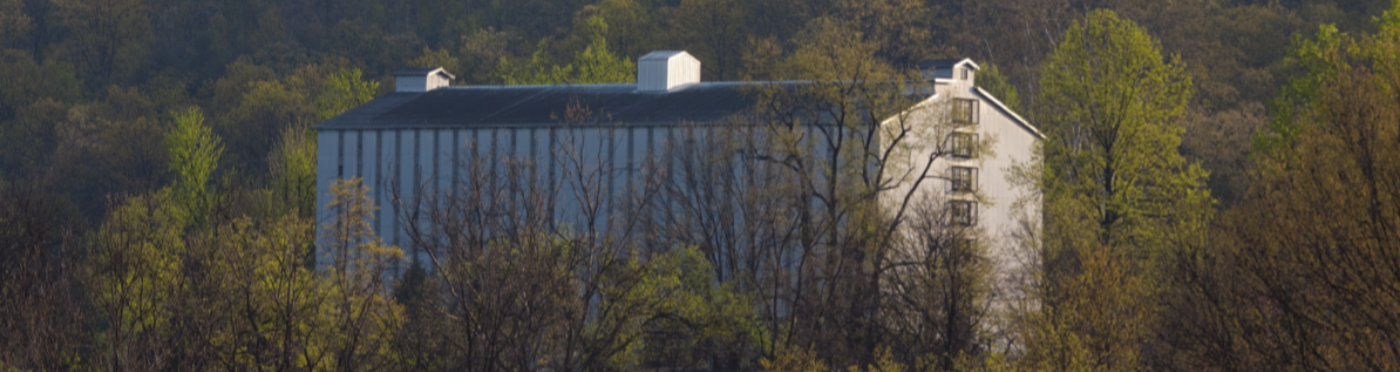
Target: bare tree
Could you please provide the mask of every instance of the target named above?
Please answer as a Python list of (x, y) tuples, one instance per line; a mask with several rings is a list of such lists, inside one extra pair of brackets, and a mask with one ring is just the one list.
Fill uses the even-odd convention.
[[(907, 231), (924, 194), (943, 192), (935, 187), (948, 179), (943, 161), (954, 154), (953, 132), (968, 131), (955, 121), (951, 105), (942, 99), (929, 99), (935, 88), (915, 72), (893, 69), (871, 58), (870, 46), (843, 34), (835, 23), (812, 30), (813, 46), (796, 52), (788, 61), (805, 78), (804, 82), (764, 84), (752, 91), (759, 105), (751, 115), (735, 117), (720, 127), (694, 127), (670, 146), (663, 162), (669, 168), (662, 195), (648, 212), (648, 240), (697, 245), (711, 262), (717, 278), (734, 283), (737, 292), (754, 296), (762, 340), (757, 355), (774, 356), (791, 349), (810, 349), (833, 365), (871, 365), (879, 345), (896, 342), (896, 335), (921, 332), (894, 318), (917, 315), (901, 313), (910, 306), (890, 294), (916, 296), (891, 290), (897, 281), (914, 282), (917, 275), (947, 275), (948, 271), (912, 271), (917, 253), (968, 259), (941, 263), (967, 266), (948, 270), (969, 270), (986, 262), (964, 255), (945, 256), (947, 245), (929, 237), (918, 252)], [(978, 233), (975, 229), (951, 229), (945, 222), (929, 233), (947, 237)], [(981, 332), (958, 330), (951, 336), (962, 340), (948, 350), (971, 350), (967, 343)], [(959, 311), (985, 305), (983, 296), (967, 295), (958, 299)], [(974, 330), (985, 309), (979, 308), (954, 322)], [(931, 350), (897, 349), (898, 359), (909, 364)], [(992, 137), (966, 143), (976, 154), (985, 154)], [(961, 200), (980, 200), (978, 192), (955, 196)], [(919, 334), (926, 339), (946, 336)]]
[(889, 345), (903, 355), (937, 356), (937, 367), (951, 370), (956, 357), (977, 352), (988, 346), (986, 321), (992, 313), (994, 291), (992, 285), (993, 262), (986, 254), (986, 240), (977, 238), (985, 235), (979, 227), (958, 223), (947, 197), (931, 193), (913, 205), (911, 218), (899, 245), (891, 251), (890, 268), (885, 289), (889, 294), (884, 317), (891, 341)]
[(176, 334), (172, 328), (181, 310), (178, 299), (185, 284), (183, 253), (184, 249), (182, 213), (167, 195), (134, 197), (114, 206), (113, 211), (93, 239), (93, 253), (89, 261), (91, 290), (100, 320), (106, 326), (94, 358), (97, 365), (109, 370), (160, 370), (173, 366)]
[(641, 362), (637, 349), (648, 323), (679, 311), (675, 299), (684, 289), (679, 279), (685, 255), (645, 249), (638, 243), (640, 211), (654, 197), (662, 171), (653, 164), (642, 166), (629, 181), (615, 165), (611, 129), (604, 116), (573, 103), (559, 118), (565, 125), (552, 131), (547, 162), (490, 152), (458, 159), (450, 189), (440, 189), (436, 179), (416, 184), (413, 199), (402, 199), (405, 190), (392, 190), (400, 204), (398, 215), (413, 242), (428, 255), (428, 300), (440, 313), (429, 315), (445, 326), (437, 338), (452, 359), (440, 367), (478, 371), (530, 369), (573, 370), (633, 369)]
[(0, 186), (0, 258), (0, 294), (0, 366), (23, 369), (56, 370), (77, 367), (68, 356), (89, 345), (86, 323), (90, 321), (84, 311), (88, 305), (81, 295), (82, 285), (78, 263), (78, 248), (67, 227), (62, 223), (60, 211), (54, 199), (58, 196), (41, 192), (37, 184), (21, 183), (16, 185)]

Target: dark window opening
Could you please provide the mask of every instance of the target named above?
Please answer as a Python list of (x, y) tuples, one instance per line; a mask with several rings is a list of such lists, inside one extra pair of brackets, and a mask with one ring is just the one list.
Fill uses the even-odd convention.
[(950, 135), (950, 143), (951, 155), (956, 158), (966, 159), (973, 157), (975, 144), (977, 141), (977, 135), (973, 133), (956, 132)]
[(954, 200), (948, 202), (949, 221), (951, 225), (958, 226), (975, 226), (977, 222), (977, 203), (973, 201)]
[(963, 125), (977, 124), (979, 122), (978, 105), (979, 101), (971, 99), (955, 99), (953, 103), (953, 119), (956, 124)]
[(950, 171), (951, 192), (971, 192), (975, 189), (977, 181), (977, 169), (972, 167), (952, 167)]

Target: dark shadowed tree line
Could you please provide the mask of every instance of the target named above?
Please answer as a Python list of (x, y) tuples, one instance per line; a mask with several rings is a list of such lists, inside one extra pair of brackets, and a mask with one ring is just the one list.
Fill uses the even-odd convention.
[[(1400, 168), (1400, 6), (1386, 1), (1074, 1), (762, 0), (442, 1), (0, 0), (0, 230), (0, 370), (551, 370), (803, 370), (1397, 370), (1400, 304)], [(656, 49), (686, 49), (703, 60), (705, 80), (755, 80), (757, 107), (728, 130), (692, 130), (646, 160), (624, 188), (613, 185), (615, 170), (592, 166), (584, 138), (561, 138), (548, 157), (564, 174), (542, 174), (549, 165), (490, 152), (459, 160), (449, 189), (380, 190), (408, 197), (395, 206), (373, 205), (359, 179), (336, 183), (328, 221), (315, 221), (315, 125), (391, 90), (389, 72), (404, 66), (442, 66), (460, 76), (458, 84), (543, 84), (635, 81), (635, 58)], [(1038, 163), (1019, 166), (1013, 181), (1036, 192), (1019, 201), (1017, 231), (997, 232), (955, 223), (945, 199), (915, 196), (906, 186), (937, 174), (925, 165), (950, 154), (950, 120), (934, 107), (921, 115), (902, 92), (922, 89), (916, 64), (925, 59), (968, 56), (982, 64), (978, 82), (1045, 132)], [(365, 218), (400, 219), (428, 258), (415, 263), (374, 235)], [(608, 127), (607, 114), (573, 106), (560, 125)], [(996, 261), (1022, 262), (1015, 273), (997, 272)], [(774, 80), (811, 80), (800, 88), (760, 83)]]

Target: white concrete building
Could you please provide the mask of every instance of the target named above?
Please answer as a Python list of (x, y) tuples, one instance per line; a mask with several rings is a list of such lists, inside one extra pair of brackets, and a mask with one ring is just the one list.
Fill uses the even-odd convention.
[[(395, 214), (389, 191), (396, 182), (402, 191), (412, 192), (414, 185), (435, 184), (448, 189), (456, 171), (454, 161), (471, 152), (490, 151), (538, 160), (537, 164), (559, 165), (545, 159), (560, 136), (581, 137), (583, 146), (605, 146), (589, 149), (617, 169), (635, 171), (643, 155), (656, 152), (687, 125), (722, 125), (732, 116), (754, 110), (756, 100), (750, 92), (754, 82), (700, 82), (700, 62), (684, 51), (653, 52), (639, 59), (637, 84), (525, 86), (448, 86), (451, 75), (439, 68), (409, 69), (396, 72), (396, 91), (318, 125), (318, 220), (326, 222), (329, 186), (338, 179), (363, 178), (381, 211), (373, 225), (386, 243), (402, 247), (411, 256), (418, 255)], [(921, 65), (936, 91), (923, 97), (920, 104), (954, 108), (954, 117), (967, 124), (949, 139), (955, 142), (969, 138), (995, 139), (986, 157), (960, 156), (941, 160), (935, 165), (936, 181), (920, 188), (933, 192), (953, 192), (975, 186), (983, 195), (982, 202), (965, 199), (957, 201), (955, 217), (977, 224), (993, 236), (1013, 227), (1012, 202), (1023, 193), (1008, 182), (1006, 175), (1013, 165), (1034, 160), (1035, 143), (1042, 138), (1037, 129), (974, 83), (978, 66), (969, 59), (932, 61)], [(561, 125), (571, 104), (608, 117), (607, 125)]]

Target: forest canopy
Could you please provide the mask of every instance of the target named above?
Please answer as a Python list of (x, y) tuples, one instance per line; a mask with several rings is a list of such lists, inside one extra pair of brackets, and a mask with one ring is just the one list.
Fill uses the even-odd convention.
[[(1374, 0), (516, 0), (0, 0), (0, 291), (0, 370), (836, 370), (1400, 370), (1400, 234), (1400, 106), (1400, 1)], [(1008, 293), (990, 272), (987, 249), (935, 216), (946, 211), (912, 203), (907, 219), (883, 219), (858, 200), (879, 198), (879, 180), (823, 193), (818, 174), (851, 174), (850, 164), (802, 163), (812, 155), (781, 144), (796, 135), (779, 122), (717, 141), (688, 143), (690, 153), (744, 154), (767, 163), (693, 157), (668, 160), (683, 181), (648, 184), (657, 204), (635, 207), (625, 219), (642, 232), (601, 230), (579, 236), (557, 233), (557, 223), (527, 216), (550, 207), (530, 167), (503, 157), (458, 164), (472, 189), (453, 206), (487, 216), (476, 220), (432, 220), (418, 238), (426, 246), (433, 231), (461, 231), (471, 244), (442, 246), (441, 264), (396, 271), (404, 253), (357, 222), (370, 215), (393, 219), (394, 207), (373, 204), (362, 181), (347, 180), (334, 187), (332, 221), (316, 221), (316, 124), (391, 92), (395, 69), (439, 66), (458, 76), (453, 85), (635, 83), (637, 58), (653, 50), (686, 50), (702, 62), (704, 81), (812, 80), (826, 83), (792, 98), (757, 93), (797, 110), (836, 100), (875, 112), (899, 101), (879, 94), (917, 75), (921, 60), (968, 57), (981, 65), (979, 84), (1044, 131), (1040, 162), (1017, 171), (1044, 201), (1019, 237), (1029, 268)], [(927, 234), (904, 240), (879, 235), (893, 224), (917, 226)], [(807, 272), (776, 264), (769, 254), (813, 259)], [(514, 173), (500, 173), (486, 163), (518, 165)], [(851, 128), (873, 125), (855, 115)], [(885, 165), (879, 156), (858, 163)]]

